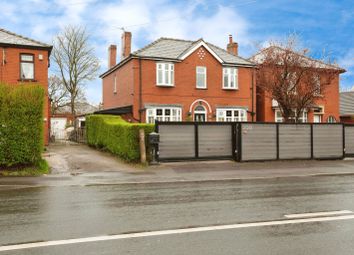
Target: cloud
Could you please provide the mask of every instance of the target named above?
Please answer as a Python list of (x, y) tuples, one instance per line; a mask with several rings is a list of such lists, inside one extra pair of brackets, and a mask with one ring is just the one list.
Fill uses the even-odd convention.
[(354, 81), (353, 83), (354, 77), (354, 48), (350, 48), (342, 58), (338, 59), (338, 62), (339, 66), (345, 69), (346, 69), (346, 73), (342, 74), (341, 77), (341, 87), (346, 88), (352, 88), (354, 91)]

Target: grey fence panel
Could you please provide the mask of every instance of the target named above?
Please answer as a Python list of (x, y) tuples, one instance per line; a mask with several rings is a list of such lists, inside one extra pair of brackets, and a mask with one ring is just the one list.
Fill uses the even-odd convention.
[(188, 158), (195, 157), (195, 129), (194, 125), (181, 125), (175, 124), (177, 125), (160, 125), (159, 128), (160, 137), (159, 150), (159, 156), (161, 159), (166, 158)]
[(345, 154), (347, 155), (354, 156), (354, 126), (345, 126)]
[(341, 158), (343, 155), (343, 125), (319, 124), (317, 125), (313, 125), (313, 149), (314, 157), (319, 159), (324, 158)]
[(279, 124), (279, 159), (304, 159), (311, 158), (311, 126), (304, 124)]
[(199, 151), (199, 157), (231, 157), (233, 153), (232, 152), (232, 125), (198, 125)]
[(277, 139), (276, 132), (276, 124), (246, 124), (242, 123), (241, 126), (241, 146), (242, 160), (248, 161), (255, 160), (273, 160), (277, 158), (277, 147), (276, 143)]

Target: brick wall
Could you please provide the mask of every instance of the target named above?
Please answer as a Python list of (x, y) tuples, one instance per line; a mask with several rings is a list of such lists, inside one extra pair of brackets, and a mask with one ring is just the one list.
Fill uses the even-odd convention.
[[(339, 74), (332, 81), (330, 85), (326, 86), (326, 89), (320, 98), (319, 96), (315, 102), (316, 105), (324, 107), (324, 113), (322, 116), (322, 122), (327, 122), (328, 117), (331, 116), (335, 117), (337, 122), (341, 121), (340, 120), (339, 115)], [(272, 106), (272, 99), (270, 94), (265, 92), (258, 88), (257, 89), (257, 121), (271, 122), (275, 122), (275, 110)], [(312, 109), (308, 113), (308, 122), (313, 122), (314, 117), (314, 113)]]
[[(26, 84), (31, 82), (27, 81), (20, 81), (20, 54), (26, 53), (34, 55), (34, 81), (31, 81), (42, 85), (46, 92), (46, 96), (44, 110), (44, 140), (46, 145), (48, 145), (50, 119), (49, 110), (50, 106), (48, 96), (48, 51), (46, 50), (29, 49), (21, 48), (11, 48), (7, 47), (5, 48), (0, 46), (0, 82), (11, 84), (17, 84), (22, 83)], [(43, 60), (38, 59), (40, 54), (43, 54)], [(5, 57), (6, 62), (3, 65), (2, 61)]]
[[(139, 96), (139, 60), (135, 59), (131, 60), (122, 67), (113, 73), (103, 78), (103, 101), (105, 109), (128, 105), (133, 105), (133, 117), (138, 121), (140, 117), (139, 108), (144, 108), (145, 104), (179, 104), (183, 106), (182, 113), (182, 119), (186, 121), (192, 103), (199, 99), (205, 100), (209, 105), (205, 105), (207, 110), (208, 121), (215, 121), (215, 113), (216, 106), (236, 106), (247, 107), (250, 112), (252, 109), (252, 68), (238, 67), (238, 90), (226, 90), (222, 89), (222, 65), (205, 49), (203, 49), (206, 54), (202, 59), (198, 56), (198, 49), (181, 62), (174, 63), (174, 87), (162, 87), (156, 86), (156, 61), (152, 60), (141, 60), (142, 75), (141, 76), (142, 89), (141, 106)], [(205, 66), (207, 69), (207, 89), (196, 89), (196, 66)], [(115, 73), (118, 79), (117, 94), (113, 94), (113, 77)], [(142, 122), (145, 122), (145, 115), (142, 111), (141, 116)], [(247, 120), (251, 121), (251, 115), (249, 112)], [(255, 101), (255, 92), (254, 95), (254, 111), (256, 111)], [(209, 109), (210, 105), (211, 111)]]

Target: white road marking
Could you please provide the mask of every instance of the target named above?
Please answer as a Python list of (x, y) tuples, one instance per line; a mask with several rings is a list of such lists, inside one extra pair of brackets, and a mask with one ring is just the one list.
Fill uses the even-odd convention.
[(201, 232), (221, 230), (235, 229), (255, 227), (273, 226), (278, 225), (297, 224), (302, 223), (321, 222), (325, 222), (343, 220), (347, 220), (354, 219), (354, 215), (341, 215), (343, 216), (327, 217), (310, 218), (302, 219), (296, 219), (282, 220), (262, 222), (244, 223), (225, 225), (202, 227), (198, 227), (179, 229), (144, 232), (125, 234), (109, 235), (92, 237), (72, 239), (29, 243), (12, 245), (0, 246), (0, 252), (2, 251), (19, 250), (33, 248), (53, 246), (62, 245), (84, 243), (94, 242), (101, 241), (116, 240), (147, 237), (179, 234)]
[(283, 215), (287, 218), (293, 218), (291, 219), (299, 218), (303, 218), (320, 217), (327, 216), (340, 215), (349, 214), (353, 214), (353, 212), (348, 210), (342, 210), (338, 211), (333, 211), (319, 212), (309, 213), (293, 214)]

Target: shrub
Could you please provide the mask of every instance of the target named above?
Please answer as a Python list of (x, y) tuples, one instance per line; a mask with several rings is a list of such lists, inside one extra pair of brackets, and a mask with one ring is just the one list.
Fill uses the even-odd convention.
[(37, 164), (41, 159), (41, 154), (43, 150), (43, 111), (45, 92), (43, 88), (39, 85), (31, 85), (27, 84), (23, 85), (11, 85), (0, 84), (0, 168), (18, 165), (30, 165)]
[(87, 143), (91, 146), (98, 148), (105, 149), (127, 161), (137, 161), (140, 159), (139, 138), (139, 129), (143, 128), (146, 135), (154, 131), (154, 125), (150, 124), (130, 123), (123, 120), (120, 116), (108, 115), (91, 115), (86, 118), (86, 125)]

